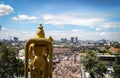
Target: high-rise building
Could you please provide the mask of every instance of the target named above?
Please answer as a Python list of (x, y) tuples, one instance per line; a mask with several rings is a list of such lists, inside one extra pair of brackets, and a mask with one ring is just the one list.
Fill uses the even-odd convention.
[(78, 37), (71, 37), (71, 43), (77, 43), (78, 41)]
[(18, 42), (18, 37), (14, 37), (14, 42), (18, 43), (16, 42)]
[(2, 30), (2, 26), (0, 24), (0, 30)]

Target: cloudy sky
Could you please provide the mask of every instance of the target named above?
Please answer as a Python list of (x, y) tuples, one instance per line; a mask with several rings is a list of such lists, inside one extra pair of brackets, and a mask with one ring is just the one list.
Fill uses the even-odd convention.
[(43, 24), (46, 37), (51, 36), (56, 40), (60, 40), (62, 38), (66, 38), (70, 39), (70, 37), (77, 37), (81, 40), (101, 40), (99, 39), (115, 40), (120, 41), (120, 0), (0, 0), (0, 27), (1, 25), (0, 32), (0, 39), (8, 39), (11, 37), (9, 36), (14, 37), (14, 36), (19, 37), (20, 40), (22, 40), (34, 37), (34, 36), (36, 33), (37, 28), (41, 22), (42, 25)]

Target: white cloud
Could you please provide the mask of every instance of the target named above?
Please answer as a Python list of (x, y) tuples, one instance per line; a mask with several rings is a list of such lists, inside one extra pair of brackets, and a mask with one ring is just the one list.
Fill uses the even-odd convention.
[(120, 28), (120, 22), (115, 22), (113, 23), (105, 23), (96, 28), (96, 32), (97, 31), (108, 29), (113, 29)]
[(8, 29), (4, 27), (1, 27), (1, 30), (5, 31), (4, 30), (6, 31)]
[(82, 33), (86, 32), (81, 29), (73, 29), (72, 32), (76, 32), (77, 33), (78, 32)]
[(0, 16), (8, 15), (10, 13), (14, 11), (14, 10), (10, 5), (0, 4)]
[(43, 15), (43, 19), (46, 20), (50, 20), (55, 17), (52, 15)]
[(6, 28), (1, 30), (0, 31), (0, 39), (8, 39), (8, 40), (12, 37), (13, 38), (14, 37), (18, 37), (20, 41), (21, 40), (25, 40), (31, 38), (32, 38), (36, 35), (35, 34), (34, 32), (20, 31), (7, 29)]
[(78, 15), (49, 15), (45, 14), (47, 15), (42, 15), (42, 17), (44, 21), (45, 24), (50, 24), (60, 26), (67, 25), (65, 24), (70, 25), (74, 25), (87, 26), (91, 26), (91, 27), (105, 21), (105, 19), (101, 18), (83, 18), (82, 16), (82, 18)]
[(19, 21), (26, 20), (34, 21), (38, 18), (35, 16), (34, 16), (22, 15), (24, 14), (20, 15), (19, 14), (16, 18), (16, 16), (11, 19), (18, 21), (19, 19)]

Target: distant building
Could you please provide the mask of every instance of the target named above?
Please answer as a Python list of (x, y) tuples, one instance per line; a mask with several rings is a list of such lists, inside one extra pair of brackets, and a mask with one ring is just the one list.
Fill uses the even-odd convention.
[(64, 43), (68, 42), (67, 41), (67, 38), (61, 38), (61, 42)]
[(18, 37), (14, 37), (13, 40), (16, 44), (18, 41)]
[(78, 41), (78, 37), (71, 37), (71, 43), (77, 43)]
[(97, 55), (100, 60), (103, 61), (107, 62), (108, 66), (113, 66), (114, 61), (115, 63), (115, 57), (117, 56), (113, 55)]
[(109, 49), (111, 52), (116, 52), (120, 50), (120, 49), (112, 47)]
[(0, 24), (0, 30), (2, 30), (2, 26)]
[(25, 51), (26, 50), (23, 49), (19, 50), (19, 54), (15, 56), (18, 58), (22, 60), (23, 62), (25, 59)]

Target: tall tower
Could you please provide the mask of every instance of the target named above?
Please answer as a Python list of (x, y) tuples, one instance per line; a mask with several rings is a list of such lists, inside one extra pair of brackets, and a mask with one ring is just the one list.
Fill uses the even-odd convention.
[(78, 41), (78, 37), (71, 37), (71, 43), (77, 43)]

